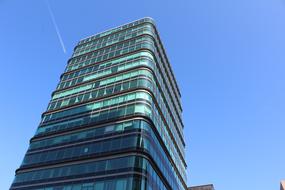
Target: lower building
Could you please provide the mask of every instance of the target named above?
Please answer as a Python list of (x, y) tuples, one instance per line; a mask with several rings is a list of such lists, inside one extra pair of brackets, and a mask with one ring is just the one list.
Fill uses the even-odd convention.
[(285, 180), (282, 180), (280, 184), (280, 190), (285, 190)]
[(188, 190), (214, 190), (214, 188), (213, 184), (209, 184), (205, 185), (201, 185), (197, 186), (188, 187)]

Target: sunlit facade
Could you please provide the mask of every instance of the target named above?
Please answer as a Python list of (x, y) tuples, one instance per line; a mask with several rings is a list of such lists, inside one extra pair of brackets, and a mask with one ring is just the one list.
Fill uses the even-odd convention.
[(30, 141), (30, 145), (19, 169), (16, 170), (16, 175), (10, 189), (17, 190), (132, 190), (186, 190), (186, 178), (185, 147), (181, 115), (182, 109), (180, 101), (180, 93), (170, 65), (153, 20), (149, 18), (144, 18), (133, 22), (81, 40), (76, 46), (57, 87), (53, 93), (47, 109), (42, 115), (42, 119), (34, 136)]

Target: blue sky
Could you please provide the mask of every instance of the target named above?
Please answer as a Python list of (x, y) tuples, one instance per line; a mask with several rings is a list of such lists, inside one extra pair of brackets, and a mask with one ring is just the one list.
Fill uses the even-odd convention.
[(45, 1), (41, 0), (0, 0), (0, 84), (1, 88), (0, 99), (0, 146), (1, 150), (0, 163), (0, 189), (8, 189), (13, 179), (15, 169), (19, 166), (28, 147), (28, 143), (40, 121), (40, 115), (46, 109), (51, 93), (55, 88), (75, 45), (79, 39), (96, 33), (149, 15), (155, 19), (182, 93), (183, 114), (187, 147), (188, 185), (195, 185), (213, 182), (217, 190), (225, 190), (256, 189), (263, 190), (279, 188), (279, 181), (285, 177), (284, 150), (285, 114), (285, 0), (175, 0), (110, 1), (74, 0), (49, 1), (66, 50), (64, 53)]

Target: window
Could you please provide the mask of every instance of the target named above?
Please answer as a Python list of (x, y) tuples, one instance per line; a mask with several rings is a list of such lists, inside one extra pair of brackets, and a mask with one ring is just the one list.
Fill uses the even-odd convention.
[(114, 189), (123, 190), (128, 188), (126, 188), (127, 182), (127, 180), (125, 179), (121, 179), (117, 181), (116, 184), (116, 188)]
[(97, 182), (99, 183), (95, 183), (95, 188), (93, 189), (98, 190), (104, 190), (104, 182)]

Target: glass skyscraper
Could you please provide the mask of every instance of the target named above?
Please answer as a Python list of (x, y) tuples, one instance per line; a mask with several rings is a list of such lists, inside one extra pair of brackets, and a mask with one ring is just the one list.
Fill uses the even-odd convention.
[(180, 100), (181, 96), (173, 73), (153, 20), (149, 18), (143, 18), (82, 40), (77, 44), (57, 87), (53, 93), (47, 109), (42, 115), (42, 119), (36, 132), (32, 138), (28, 149), (21, 165), (16, 171), (16, 175), (10, 189), (15, 190), (167, 190), (186, 190), (186, 166), (184, 149), (185, 147), (181, 115), (182, 109)]

